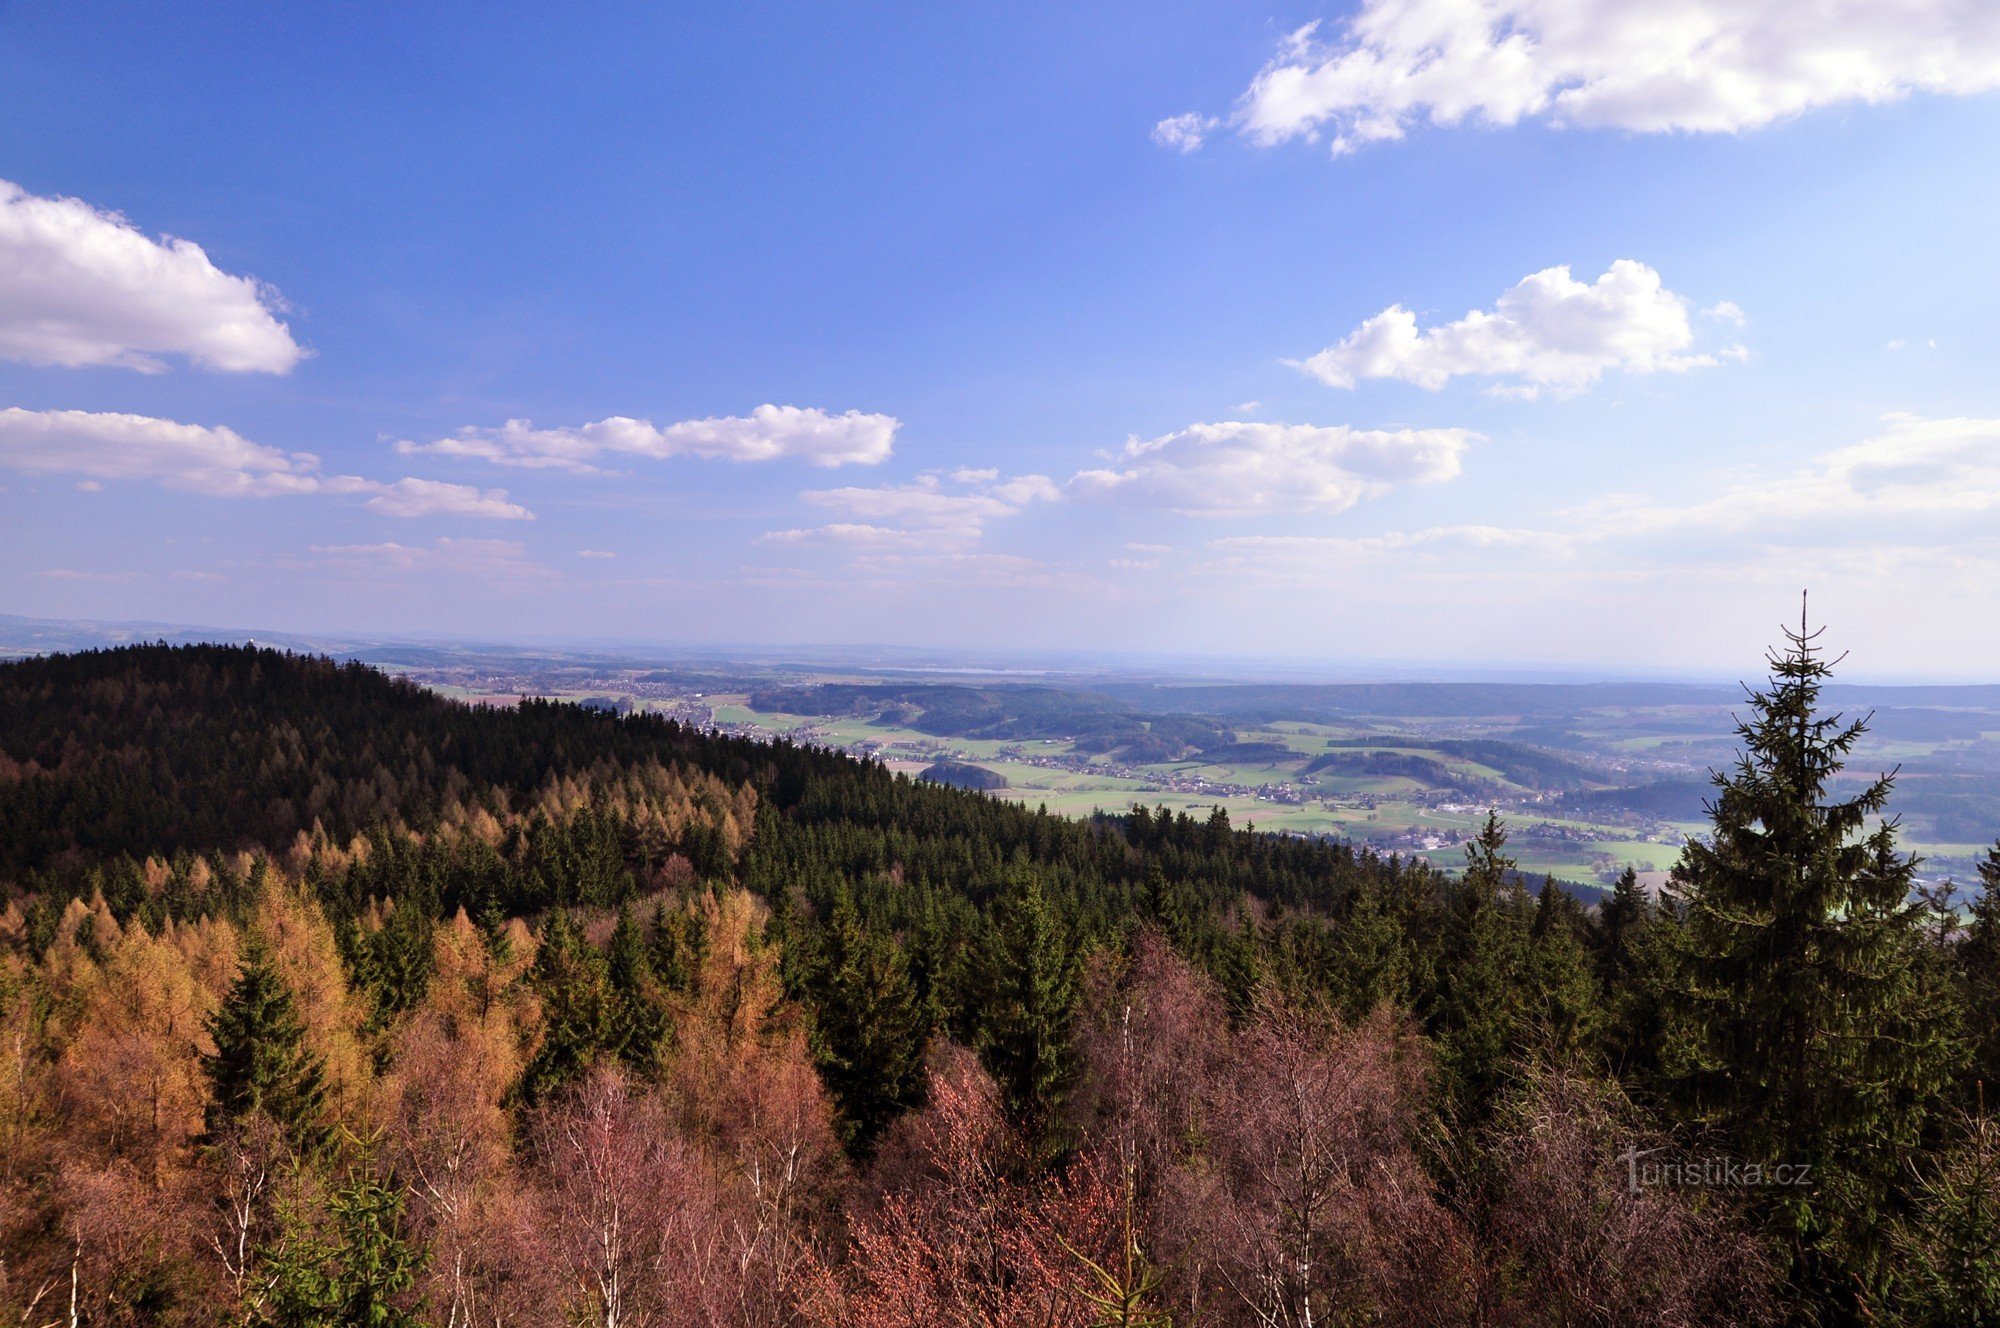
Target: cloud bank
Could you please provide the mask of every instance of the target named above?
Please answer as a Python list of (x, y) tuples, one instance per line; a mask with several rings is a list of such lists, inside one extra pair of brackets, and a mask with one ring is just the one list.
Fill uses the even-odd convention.
[(838, 415), (819, 409), (765, 404), (746, 415), (689, 420), (658, 427), (648, 420), (614, 417), (572, 428), (537, 429), (528, 420), (511, 420), (497, 428), (464, 427), (452, 436), (426, 443), (399, 441), (396, 449), (405, 455), (430, 454), (510, 466), (594, 473), (602, 460), (630, 457), (659, 460), (682, 456), (745, 462), (792, 458), (820, 467), (879, 464), (889, 458), (900, 422), (892, 416), (851, 410)]
[(1196, 516), (1245, 516), (1284, 512), (1337, 512), (1402, 485), (1445, 481), (1459, 474), (1464, 452), (1480, 435), (1461, 429), (1360, 430), (1349, 427), (1246, 422), (1201, 423), (1149, 440), (1131, 439), (1111, 467), (1082, 471), (1071, 480), (1069, 490), (1082, 498), (1152, 507)]
[(1924, 417), (1901, 413), (1885, 417), (1883, 431), (1863, 441), (1826, 452), (1788, 475), (1749, 478), (1725, 485), (1704, 501), (1680, 505), (1609, 499), (1578, 514), (1605, 539), (1621, 535), (1701, 531), (1700, 540), (1739, 535), (1763, 543), (1830, 545), (1912, 537), (1934, 543), (1946, 543), (1966, 533), (1951, 527), (1955, 521), (1985, 525), (2000, 508), (2000, 419)]
[(160, 356), (177, 355), (209, 369), (286, 374), (306, 355), (277, 314), (284, 307), (275, 293), (252, 278), (218, 270), (198, 244), (170, 237), (149, 238), (124, 218), (72, 198), (41, 198), (0, 180), (0, 357), (49, 367), (115, 366), (156, 373), (168, 367)]
[(32, 474), (82, 475), (87, 484), (108, 481), (148, 481), (173, 489), (221, 497), (265, 497), (304, 494), (367, 495), (363, 507), (394, 517), (454, 516), (491, 519), (532, 519), (533, 513), (509, 500), (505, 491), (412, 478), (386, 483), (353, 476), (323, 476), (316, 455), (284, 451), (252, 442), (229, 428), (201, 426), (133, 414), (70, 410), (32, 411), (16, 407), (0, 410), (0, 466)]
[[(1665, 288), (1657, 271), (1634, 260), (1618, 260), (1592, 284), (1575, 280), (1566, 264), (1533, 273), (1502, 294), (1491, 311), (1474, 310), (1452, 323), (1420, 331), (1415, 314), (1398, 304), (1365, 321), (1344, 339), (1294, 365), (1333, 387), (1350, 388), (1366, 378), (1399, 379), (1435, 392), (1456, 376), (1508, 377), (1518, 381), (1506, 394), (1531, 397), (1546, 388), (1565, 395), (1583, 390), (1614, 369), (1635, 373), (1679, 372), (1718, 363), (1714, 356), (1687, 354), (1694, 341), (1687, 300)], [(1741, 322), (1741, 311), (1726, 302), (1710, 312), (1716, 318)]]
[(946, 477), (925, 474), (909, 484), (808, 491), (800, 497), (845, 519), (819, 526), (766, 532), (762, 542), (787, 544), (820, 543), (867, 549), (958, 549), (980, 540), (988, 522), (1014, 515), (1034, 502), (1057, 500), (1061, 491), (1046, 476), (1030, 475), (1001, 480), (998, 470), (961, 469)]
[(1889, 102), (1916, 93), (1966, 95), (2000, 88), (2000, 8), (1977, 0), (1631, 0), (1365, 0), (1355, 17), (1325, 37), (1317, 21), (1290, 34), (1226, 117), (1176, 116), (1155, 128), (1155, 138), (1184, 152), (1198, 146), (1203, 133), (1226, 124), (1259, 145), (1325, 137), (1336, 154), (1403, 137), (1413, 126), (1507, 125), (1526, 120), (1637, 132), (1736, 133), (1829, 105)]
[(1518, 592), (1563, 595), (1579, 583), (1630, 584), (1657, 576), (1681, 585), (1709, 585), (1697, 567), (1726, 568), (1731, 580), (1795, 577), (1907, 583), (1912, 592), (1929, 576), (2000, 568), (2000, 542), (1992, 534), (1992, 516), (2000, 510), (2000, 419), (1893, 416), (1870, 438), (1821, 453), (1787, 472), (1765, 475), (1739, 472), (1710, 478), (1705, 495), (1689, 502), (1614, 496), (1562, 513), (1540, 528), (1464, 525), (1360, 535), (1249, 535), (1211, 540), (1212, 570), (1304, 584), (1351, 584), (1362, 571), (1400, 578), (1514, 578)]

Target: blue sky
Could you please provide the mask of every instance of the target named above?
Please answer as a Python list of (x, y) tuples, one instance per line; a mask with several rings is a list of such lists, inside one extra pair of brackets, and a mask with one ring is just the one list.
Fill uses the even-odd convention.
[(1860, 671), (1995, 677), (2000, 497), (2000, 255), (2000, 20), (1942, 0), (1844, 0), (1816, 27), (1778, 0), (1371, 0), (1365, 7), (1212, 5), (547, 7), (0, 4), (0, 485), (0, 611), (335, 631), (649, 641), (1109, 649), (1743, 672), (1807, 585)]

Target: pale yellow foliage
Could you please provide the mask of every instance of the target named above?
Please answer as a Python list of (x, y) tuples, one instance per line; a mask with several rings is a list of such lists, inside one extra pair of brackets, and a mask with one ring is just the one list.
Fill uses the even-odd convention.
[(155, 1184), (201, 1129), (206, 1089), (200, 1058), (214, 1049), (205, 1024), (215, 1008), (216, 995), (198, 979), (172, 937), (152, 937), (142, 926), (129, 927), (106, 956), (97, 980), (83, 998), (75, 1029), (57, 1064), (67, 1115), (82, 1134), (110, 1154), (129, 1158)]
[(251, 934), (267, 948), (273, 966), (294, 995), (305, 1032), (306, 1046), (323, 1061), (333, 1119), (359, 1125), (367, 1119), (372, 1082), (370, 1062), (359, 1031), (367, 1013), (363, 1001), (348, 989), (334, 935), (318, 905), (274, 871), (268, 876), (252, 917)]

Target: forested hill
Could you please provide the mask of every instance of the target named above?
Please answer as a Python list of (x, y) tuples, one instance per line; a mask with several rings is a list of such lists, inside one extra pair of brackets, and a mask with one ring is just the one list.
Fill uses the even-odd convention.
[[(666, 721), (543, 703), (472, 709), (358, 666), (252, 648), (143, 646), (0, 665), (0, 1323), (291, 1327), (657, 1323), (671, 1328), (1137, 1324), (1957, 1324), (1995, 1321), (2000, 1140), (1982, 1085), (2000, 1080), (2000, 890), (1989, 889), (1965, 931), (1879, 822), (1886, 782), (1842, 802), (1829, 785), (1858, 732), (1818, 718), (1825, 664), (1795, 637), (1686, 871), (1682, 895), (1651, 900), (1630, 873), (1596, 913), (1549, 886), (1531, 897), (1491, 816), (1458, 872), (1142, 809), (1075, 822), (819, 749), (718, 737)], [(1635, 1157), (1696, 1158), (1698, 1181), (1641, 1177)], [(1796, 1179), (1737, 1183), (1714, 1160)]]
[(669, 881), (739, 878), (770, 899), (847, 887), (883, 927), (946, 926), (1033, 872), (1088, 931), (1168, 910), (1184, 930), (1217, 918), (1241, 899), (1321, 913), (1338, 911), (1357, 879), (1405, 872), (1339, 845), (1230, 830), (1225, 819), (1125, 817), (1080, 823), (900, 775), (836, 752), (708, 734), (655, 716), (623, 717), (532, 699), (515, 708), (470, 708), (359, 665), (247, 647), (151, 645), (33, 659), (0, 667), (0, 880), (48, 906), (101, 889), (115, 912), (181, 913), (206, 906), (187, 894), (191, 859), (262, 853), (306, 860), (314, 847), (369, 838), (394, 851), (318, 876), (324, 903), (338, 913), (420, 881), (439, 907), (527, 915), (557, 904), (614, 908)]

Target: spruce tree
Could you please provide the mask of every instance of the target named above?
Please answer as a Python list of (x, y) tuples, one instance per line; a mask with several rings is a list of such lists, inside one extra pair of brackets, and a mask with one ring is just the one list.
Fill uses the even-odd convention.
[(1477, 837), (1466, 845), (1466, 869), (1446, 890), (1446, 937), (1437, 979), (1441, 989), (1435, 1002), (1433, 1031), (1440, 1037), (1440, 1060), (1449, 1096), (1461, 1117), (1481, 1119), (1492, 1109), (1525, 1044), (1529, 1016), (1521, 976), (1525, 966), (1534, 906), (1521, 886), (1515, 860), (1504, 853), (1508, 835), (1496, 813), (1490, 812)]
[(1972, 1075), (1990, 1091), (2000, 1091), (2000, 844), (1996, 844), (1978, 866), (1982, 890), (1971, 906), (1971, 923), (1955, 950), (1962, 987), (1972, 1054)]
[(208, 1136), (214, 1139), (232, 1124), (258, 1111), (271, 1118), (296, 1148), (311, 1149), (323, 1143), (327, 1134), (322, 1117), (326, 1089), (322, 1064), (304, 1043), (305, 1028), (292, 994), (260, 945), (253, 942), (247, 949), (235, 983), (207, 1025), (216, 1049), (201, 1061), (212, 1090), (204, 1118)]
[(1651, 1086), (1656, 1078), (1666, 1025), (1662, 1013), (1677, 962), (1675, 947), (1677, 916), (1653, 901), (1639, 884), (1635, 870), (1628, 866), (1619, 876), (1612, 895), (1600, 908), (1599, 970), (1607, 1018), (1604, 1033), (1605, 1054), (1611, 1069), (1631, 1087)]
[(1526, 1022), (1531, 1049), (1552, 1065), (1570, 1065), (1596, 1052), (1603, 1023), (1603, 996), (1584, 941), (1587, 925), (1580, 904), (1551, 877), (1542, 886), (1530, 935), (1525, 975)]
[(1061, 1149), (1061, 1113), (1072, 1086), (1075, 1060), (1072, 1023), (1077, 992), (1077, 964), (1070, 932), (1049, 902), (1038, 878), (1031, 876), (1001, 900), (983, 942), (974, 978), (980, 1054), (998, 1083), (1007, 1113), (1032, 1155), (1045, 1160)]
[(643, 1072), (655, 1064), (666, 1029), (665, 1011), (655, 995), (655, 985), (644, 934), (628, 908), (621, 905), (607, 949), (606, 970), (609, 992), (609, 1046), (626, 1065)]
[(1894, 1242), (1907, 1270), (1900, 1296), (1904, 1322), (1924, 1328), (2000, 1328), (2000, 1126), (1982, 1114), (1967, 1119), (1961, 1138), (1944, 1150), (1917, 1185), (1913, 1214), (1897, 1226)]
[(421, 1306), (411, 1295), (424, 1260), (421, 1250), (412, 1245), (403, 1229), (403, 1195), (400, 1189), (386, 1184), (371, 1171), (355, 1177), (334, 1197), (331, 1205), (338, 1237), (330, 1300), (334, 1313), (327, 1322), (347, 1328), (422, 1328)]
[(524, 1072), (518, 1091), (526, 1102), (537, 1103), (552, 1091), (575, 1081), (607, 1051), (618, 1044), (614, 1005), (609, 991), (604, 959), (586, 939), (565, 910), (557, 909), (545, 921), (530, 980), (543, 1005), (542, 1041)]
[(282, 1237), (261, 1251), (262, 1284), (249, 1320), (253, 1328), (423, 1328), (422, 1304), (412, 1293), (425, 1258), (403, 1232), (403, 1193), (365, 1170), (350, 1177), (326, 1202), (327, 1223), (314, 1223), (295, 1212), (281, 1214)]
[(1716, 775), (1710, 836), (1690, 843), (1674, 878), (1685, 907), (1682, 1034), (1674, 1048), (1673, 1071), (1698, 1121), (1714, 1128), (1749, 1164), (1810, 1164), (1812, 1183), (1759, 1192), (1793, 1263), (1793, 1278), (1834, 1317), (1860, 1313), (1860, 1303), (1885, 1289), (1881, 1234), (1895, 1189), (1963, 1050), (1941, 984), (1930, 907), (1912, 896), (1916, 859), (1898, 852), (1896, 822), (1882, 818), (1893, 780), (1885, 774), (1843, 798), (1832, 787), (1867, 723), (1821, 712), (1819, 698), (1832, 667), (1803, 621), (1782, 653), (1772, 652), (1769, 684), (1750, 694), (1750, 714), (1736, 728), (1744, 750), (1732, 771)]
[(683, 907), (669, 910), (663, 900), (655, 906), (649, 960), (654, 974), (663, 988), (670, 992), (685, 993), (693, 989), (707, 950), (707, 940), (703, 915)]
[(1328, 978), (1337, 993), (1342, 1014), (1359, 1021), (1381, 1005), (1408, 1001), (1411, 983), (1411, 966), (1403, 925), (1393, 912), (1383, 884), (1364, 880), (1352, 890), (1345, 917), (1339, 923), (1333, 939), (1336, 963)]
[(812, 1048), (823, 1079), (839, 1110), (844, 1141), (858, 1154), (866, 1154), (884, 1129), (899, 1115), (922, 1102), (923, 1062), (929, 1027), (899, 945), (891, 938), (872, 932), (861, 923), (844, 888), (835, 897), (804, 978), (804, 996), (812, 1014)]
[(1637, 938), (1651, 913), (1651, 903), (1638, 881), (1635, 869), (1628, 864), (1616, 879), (1612, 895), (1599, 906), (1601, 973), (1607, 985), (1615, 984), (1625, 975), (1633, 961)]

